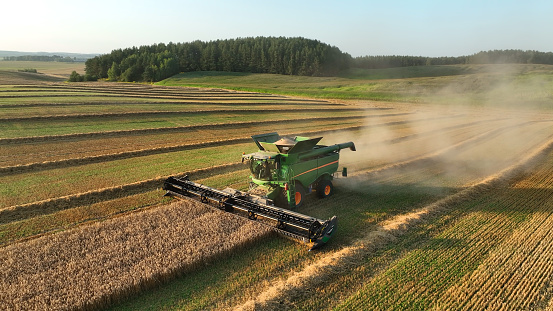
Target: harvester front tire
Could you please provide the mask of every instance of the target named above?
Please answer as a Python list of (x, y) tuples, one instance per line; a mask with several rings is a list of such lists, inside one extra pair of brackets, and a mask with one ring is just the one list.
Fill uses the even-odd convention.
[(333, 185), (331, 181), (326, 179), (320, 181), (317, 186), (317, 194), (319, 197), (320, 198), (325, 198), (332, 195), (334, 191), (334, 189)]
[(296, 208), (300, 208), (305, 200), (305, 197), (306, 193), (304, 188), (300, 183), (296, 183), (295, 186), (295, 194), (294, 199), (295, 197)]

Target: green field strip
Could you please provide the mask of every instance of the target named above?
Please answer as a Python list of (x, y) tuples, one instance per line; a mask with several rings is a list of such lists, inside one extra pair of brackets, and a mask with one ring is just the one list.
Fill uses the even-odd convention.
[(6, 207), (55, 198), (77, 193), (83, 193), (92, 190), (128, 184), (135, 182), (197, 169), (229, 163), (238, 163), (242, 152), (253, 152), (257, 150), (255, 144), (248, 143), (229, 146), (222, 146), (153, 155), (78, 166), (32, 173), (25, 173), (12, 176), (0, 176), (0, 207)]
[[(215, 146), (239, 144), (252, 141), (250, 136), (246, 137), (242, 136), (237, 138), (212, 141), (206, 141), (198, 143), (188, 144), (174, 144), (170, 146), (165, 146), (146, 149), (141, 149), (130, 151), (123, 151), (118, 153), (114, 153), (110, 149), (110, 153), (99, 155), (93, 155), (85, 157), (73, 158), (66, 158), (61, 160), (36, 162), (20, 165), (0, 167), (0, 174), (7, 175), (30, 171), (36, 172), (40, 170), (73, 166), (84, 164), (97, 163), (151, 155), (156, 154), (205, 148)], [(311, 127), (311, 131), (306, 132), (304, 131), (298, 133), (303, 135), (316, 134), (322, 134), (326, 131), (338, 131), (344, 128), (344, 124), (340, 124), (336, 127), (326, 123), (322, 129), (315, 130)], [(354, 125), (350, 127), (359, 127)], [(271, 130), (275, 130), (274, 126)]]
[(146, 95), (138, 93), (137, 94), (115, 93), (111, 94), (105, 93), (101, 93), (85, 92), (77, 94), (76, 93), (62, 94), (54, 93), (56, 94), (45, 92), (45, 94), (26, 94), (0, 95), (0, 99), (22, 99), (26, 100), (31, 98), (38, 99), (46, 99), (44, 98), (52, 99), (65, 97), (74, 98), (89, 98), (93, 97), (112, 98), (114, 97), (119, 98), (131, 98), (154, 99), (170, 99), (193, 100), (198, 100), (202, 99), (211, 100), (247, 100), (270, 99), (274, 99), (274, 97), (270, 95), (259, 95), (251, 96), (243, 95), (238, 97), (235, 93), (231, 96), (223, 96), (222, 94), (214, 96), (198, 96), (162, 95)]
[[(185, 89), (178, 89), (176, 88), (172, 90), (164, 89), (146, 89), (148, 88), (138, 89), (112, 88), (108, 87), (103, 88), (97, 87), (66, 87), (60, 86), (20, 87), (12, 86), (10, 87), (0, 87), (1, 94), (41, 95), (40, 93), (50, 92), (55, 94), (64, 93), (70, 94), (73, 93), (115, 94), (134, 95), (140, 94), (145, 95), (158, 95), (181, 96), (197, 96), (199, 97), (233, 95), (251, 95), (248, 93), (225, 92), (206, 90), (190, 92)], [(275, 95), (274, 98), (282, 98), (282, 96)]]
[[(80, 121), (76, 120), (64, 120), (55, 122), (48, 120), (33, 122), (3, 122), (0, 126), (0, 130), (4, 130), (0, 139), (0, 144), (6, 144), (81, 138), (87, 138), (106, 136), (141, 134), (156, 132), (175, 132), (193, 130), (199, 128), (228, 127), (237, 124), (244, 124), (248, 122), (252, 125), (264, 123), (274, 123), (287, 122), (325, 118), (330, 120), (344, 118), (400, 117), (409, 113), (371, 114), (361, 114), (357, 111), (345, 111), (334, 117), (329, 117), (331, 111), (315, 111), (306, 115), (301, 111), (268, 113), (256, 112), (245, 111), (230, 111), (226, 113), (194, 113), (185, 116), (140, 118), (118, 118), (114, 120), (92, 119)], [(303, 115), (302, 119), (297, 118)]]
[(144, 85), (130, 86), (124, 83), (91, 83), (86, 86), (77, 86), (80, 84), (66, 84), (35, 86), (30, 85), (21, 87), (14, 86), (9, 90), (16, 92), (22, 91), (33, 92), (47, 91), (58, 92), (97, 92), (114, 94), (137, 95), (135, 94), (154, 95), (168, 95), (173, 96), (177, 95), (205, 97), (208, 96), (257, 96), (279, 98), (284, 98), (283, 96), (272, 94), (249, 92), (239, 92), (221, 89), (190, 88), (176, 87), (166, 87), (153, 85), (151, 86)]
[(90, 190), (83, 192), (70, 194), (62, 196), (4, 208), (0, 208), (0, 223), (5, 224), (31, 218), (49, 214), (68, 209), (126, 197), (161, 189), (164, 181), (170, 176), (183, 176), (188, 175), (192, 178), (200, 180), (216, 175), (222, 175), (230, 172), (234, 172), (244, 170), (244, 164), (239, 163), (230, 163), (191, 170), (164, 176), (159, 176), (144, 180), (137, 181), (130, 183)]
[[(27, 91), (16, 92), (4, 91), (0, 91), (0, 99), (4, 100), (8, 100), (12, 98), (38, 97), (69, 97), (73, 96), (77, 98), (81, 96), (101, 96), (105, 95), (101, 92), (85, 91), (62, 91), (52, 92), (47, 90), (45, 91), (41, 91), (31, 92), (31, 94), (27, 94), (26, 95)], [(111, 95), (105, 96), (107, 97)]]

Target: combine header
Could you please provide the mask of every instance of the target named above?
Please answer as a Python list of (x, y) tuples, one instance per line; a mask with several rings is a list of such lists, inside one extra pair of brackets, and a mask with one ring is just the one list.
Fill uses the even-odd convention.
[[(259, 148), (258, 152), (242, 156), (242, 162), (249, 165), (251, 173), (250, 190), (260, 187), (267, 195), (261, 196), (228, 188), (221, 190), (215, 189), (190, 181), (187, 176), (180, 178), (170, 177), (165, 181), (163, 189), (168, 191), (166, 195), (179, 196), (196, 196), (201, 202), (214, 204), (220, 209), (247, 217), (252, 220), (265, 219), (274, 222), (276, 231), (286, 236), (307, 243), (313, 243), (311, 250), (315, 249), (325, 244), (331, 237), (337, 226), (337, 216), (323, 220), (301, 214), (292, 210), (303, 204), (305, 196), (315, 190), (321, 199), (332, 195), (333, 189), (332, 179), (338, 168), (339, 151), (347, 147), (355, 152), (355, 145), (351, 142), (329, 146), (316, 145), (323, 137), (313, 138), (296, 136), (295, 138), (280, 137), (277, 133), (264, 134), (251, 136)], [(342, 172), (343, 177), (347, 175), (345, 167)]]

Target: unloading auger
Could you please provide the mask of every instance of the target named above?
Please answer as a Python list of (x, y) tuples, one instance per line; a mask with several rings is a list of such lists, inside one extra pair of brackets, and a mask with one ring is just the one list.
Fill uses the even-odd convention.
[[(189, 180), (188, 175), (183, 178), (170, 177), (165, 181), (163, 189), (167, 191), (166, 195), (181, 197), (186, 196), (194, 196), (204, 203), (209, 203), (227, 212), (231, 212), (248, 218), (252, 220), (264, 220), (268, 223), (272, 222), (276, 231), (285, 236), (307, 243), (313, 243), (310, 250), (316, 249), (325, 244), (336, 230), (337, 222), (336, 216), (323, 220), (296, 212), (292, 210), (302, 205), (306, 194), (316, 192), (321, 199), (332, 195), (334, 190), (332, 181), (338, 169), (339, 150), (347, 148), (355, 152), (355, 145), (351, 142), (329, 146), (316, 145), (323, 137), (312, 138), (297, 136), (293, 138), (281, 137), (276, 133), (256, 135), (251, 136), (259, 148), (258, 152), (242, 156), (242, 161), (249, 165), (251, 173), (250, 189), (259, 187), (267, 192), (265, 196), (261, 196), (228, 188), (221, 190), (215, 189)], [(343, 177), (348, 175), (345, 167), (342, 172)]]

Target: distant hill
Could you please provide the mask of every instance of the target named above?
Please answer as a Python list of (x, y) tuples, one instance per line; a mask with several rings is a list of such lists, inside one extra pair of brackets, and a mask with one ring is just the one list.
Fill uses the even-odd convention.
[(56, 55), (57, 56), (75, 58), (76, 61), (85, 61), (91, 58), (98, 56), (100, 54), (88, 54), (78, 53), (56, 52), (32, 52), (10, 51), (6, 51), (0, 50), (0, 58), (8, 57), (29, 56), (27, 55), (34, 56), (52, 56)]

